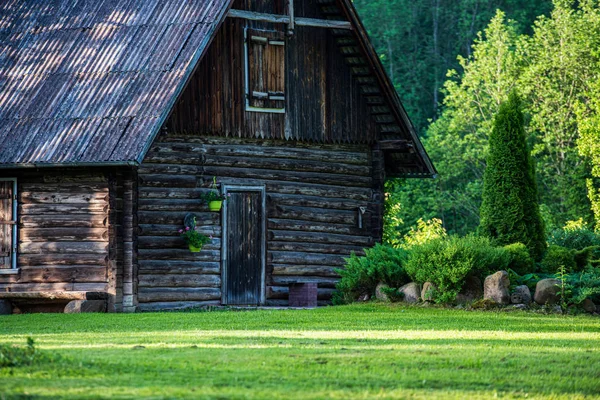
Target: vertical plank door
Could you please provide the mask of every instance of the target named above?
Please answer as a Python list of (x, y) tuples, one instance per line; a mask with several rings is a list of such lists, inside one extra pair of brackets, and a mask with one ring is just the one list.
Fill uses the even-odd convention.
[(227, 200), (226, 218), (227, 228), (227, 253), (225, 270), (226, 278), (226, 303), (230, 305), (259, 305), (261, 301), (262, 280), (263, 224), (262, 196), (260, 192), (241, 192), (231, 191)]
[(13, 216), (13, 198), (12, 194), (13, 186), (13, 181), (0, 181), (0, 269), (8, 269), (12, 268), (12, 253), (13, 231), (15, 222)]

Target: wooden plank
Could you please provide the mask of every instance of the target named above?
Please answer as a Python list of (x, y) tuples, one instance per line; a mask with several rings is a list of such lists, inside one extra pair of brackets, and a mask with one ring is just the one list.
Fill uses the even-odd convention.
[(40, 228), (23, 228), (19, 230), (19, 240), (23, 242), (40, 242), (77, 241), (83, 241), (88, 242), (93, 241), (108, 242), (108, 231), (106, 227), (98, 228), (86, 228), (72, 227), (66, 228), (62, 227), (58, 228)]
[(219, 288), (150, 288), (140, 287), (138, 295), (138, 299), (139, 303), (157, 302), (197, 301), (219, 300), (221, 296), (221, 292)]
[(8, 276), (3, 282), (24, 283), (32, 283), (36, 282), (43, 283), (78, 282), (78, 283), (101, 282), (106, 282), (107, 276), (106, 266), (88, 265), (79, 265), (77, 266), (36, 266), (22, 267), (17, 274)]
[(186, 287), (207, 287), (220, 288), (221, 283), (221, 279), (219, 275), (206, 275), (184, 274), (179, 275), (151, 274), (144, 274), (139, 276), (139, 284), (140, 292), (142, 288), (155, 287), (183, 288)]
[(270, 263), (277, 264), (313, 265), (340, 266), (345, 265), (345, 260), (346, 256), (318, 253), (313, 253), (294, 251), (290, 252), (284, 251), (268, 251), (267, 255), (267, 259)]
[(108, 254), (108, 242), (23, 242), (19, 244), (19, 253), (24, 254), (72, 253), (81, 254)]
[(67, 282), (63, 282), (61, 283), (0, 283), (0, 292), (4, 292), (8, 291), (13, 292), (24, 292), (47, 291), (76, 291), (99, 292), (106, 292), (108, 288), (107, 283), (89, 283)]
[[(160, 236), (139, 236), (138, 241), (138, 245), (140, 249), (187, 249), (188, 247), (184, 239), (180, 237)], [(213, 238), (210, 242), (205, 244), (202, 248), (204, 250), (218, 250), (221, 246), (221, 238)]]
[(276, 205), (278, 206), (269, 207), (268, 212), (269, 218), (286, 219), (309, 221), (336, 224), (343, 224), (353, 226), (351, 227), (357, 226), (357, 216), (358, 210), (354, 211), (350, 210), (338, 210), (307, 207), (285, 206)]
[(353, 252), (358, 255), (364, 255), (364, 247), (344, 244), (335, 244), (316, 242), (302, 242), (280, 241), (268, 241), (268, 250), (281, 251), (294, 251), (307, 252), (331, 254), (336, 254), (348, 257)]
[[(180, 236), (179, 230), (182, 229), (182, 224), (179, 225), (175, 224), (139, 224), (139, 236)], [(206, 226), (197, 226), (197, 231), (207, 236), (212, 236), (215, 238), (221, 238), (221, 227), (214, 225), (208, 225)]]
[[(151, 224), (169, 224), (183, 226), (183, 221), (188, 211), (169, 212), (171, 211), (139, 211), (138, 216), (140, 225)], [(220, 225), (220, 214), (213, 212), (195, 212), (197, 226), (209, 226)]]
[(45, 253), (31, 254), (18, 254), (18, 265), (21, 267), (35, 266), (52, 265), (84, 265), (105, 266), (108, 260), (108, 254), (103, 253), (99, 254), (97, 253), (85, 254), (77, 253), (73, 254), (63, 253)]
[(78, 204), (82, 205), (93, 204), (106, 204), (108, 200), (108, 192), (104, 191), (100, 192), (85, 191), (69, 192), (62, 191), (52, 192), (38, 192), (22, 191), (20, 194), (20, 201), (24, 203), (45, 204)]
[(340, 266), (314, 265), (300, 265), (278, 264), (272, 264), (271, 266), (273, 270), (273, 276), (307, 276), (318, 277), (316, 276), (325, 277), (340, 277), (335, 271), (336, 268), (340, 268)]
[(300, 276), (275, 275), (271, 277), (271, 284), (277, 286), (286, 286), (290, 284), (298, 281), (309, 282), (314, 282), (318, 283), (319, 287), (330, 288), (334, 288), (339, 279), (332, 277), (322, 277)]
[(50, 228), (67, 227), (90, 228), (100, 228), (108, 226), (108, 218), (103, 214), (94, 214), (90, 215), (82, 214), (56, 215), (47, 214), (49, 215), (39, 216), (26, 215), (19, 218), (19, 223), (22, 228)]
[(19, 215), (45, 215), (49, 213), (53, 213), (65, 215), (80, 214), (84, 214), (88, 215), (95, 214), (106, 214), (108, 211), (108, 204), (102, 203), (95, 204), (90, 204), (84, 207), (79, 204), (19, 204)]
[(140, 248), (138, 252), (140, 260), (168, 260), (199, 261), (211, 261), (216, 262), (220, 261), (220, 251), (216, 250), (207, 250), (203, 249), (200, 253), (192, 253), (187, 249), (146, 249)]
[(207, 307), (220, 305), (220, 300), (211, 300), (209, 301), (178, 301), (160, 302), (140, 303), (138, 306), (138, 310), (145, 312), (168, 311), (169, 310), (183, 310), (190, 309)]
[(219, 262), (201, 262), (191, 261), (169, 260), (139, 260), (139, 268), (138, 270), (140, 275), (150, 274), (153, 275), (161, 274), (170, 275), (193, 274), (220, 274), (221, 270), (221, 266)]
[(269, 230), (293, 230), (309, 232), (318, 232), (360, 236), (363, 232), (358, 228), (353, 226), (338, 224), (320, 223), (309, 221), (286, 219), (269, 218), (268, 225)]
[(291, 206), (306, 207), (319, 208), (357, 211), (359, 207), (367, 205), (365, 201), (356, 200), (344, 198), (330, 198), (319, 196), (298, 195), (288, 194), (280, 194), (272, 193), (267, 195), (268, 201), (279, 206)]
[[(228, 13), (228, 17), (233, 18), (238, 18), (255, 21), (259, 21), (280, 24), (290, 24), (290, 17), (286, 15), (280, 15), (254, 12), (250, 11), (231, 9)], [(315, 27), (320, 28), (330, 28), (337, 29), (352, 30), (353, 28), (350, 22), (346, 21), (320, 19), (297, 17), (294, 19), (294, 23), (299, 26)]]
[[(13, 268), (13, 247), (14, 233), (15, 226), (12, 224), (4, 223), (0, 225), (0, 269), (9, 269)], [(0, 181), (0, 194), (3, 198), (0, 201), (0, 221), (8, 222), (9, 221), (13, 221), (17, 218), (13, 214), (13, 181)]]

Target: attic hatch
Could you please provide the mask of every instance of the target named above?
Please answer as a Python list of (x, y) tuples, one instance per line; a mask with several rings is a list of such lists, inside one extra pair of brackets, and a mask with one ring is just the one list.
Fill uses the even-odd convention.
[(285, 36), (283, 32), (253, 29), (247, 27), (244, 31), (245, 77), (245, 95), (246, 103), (245, 110), (252, 112), (285, 113)]

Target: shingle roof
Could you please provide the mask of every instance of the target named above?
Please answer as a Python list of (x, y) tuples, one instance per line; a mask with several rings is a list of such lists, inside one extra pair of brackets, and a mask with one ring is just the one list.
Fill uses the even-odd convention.
[(0, 164), (32, 164), (36, 165), (117, 163), (138, 162), (168, 113), (229, 7), (231, 0), (8, 0), (0, 3)]

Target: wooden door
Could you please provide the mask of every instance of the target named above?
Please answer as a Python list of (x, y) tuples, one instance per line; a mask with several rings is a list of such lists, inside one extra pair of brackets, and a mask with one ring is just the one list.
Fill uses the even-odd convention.
[(225, 188), (228, 197), (225, 203), (224, 214), (224, 243), (223, 304), (234, 305), (258, 305), (263, 303), (264, 297), (264, 264), (265, 242), (264, 205), (264, 192), (263, 188), (254, 190), (230, 188)]

